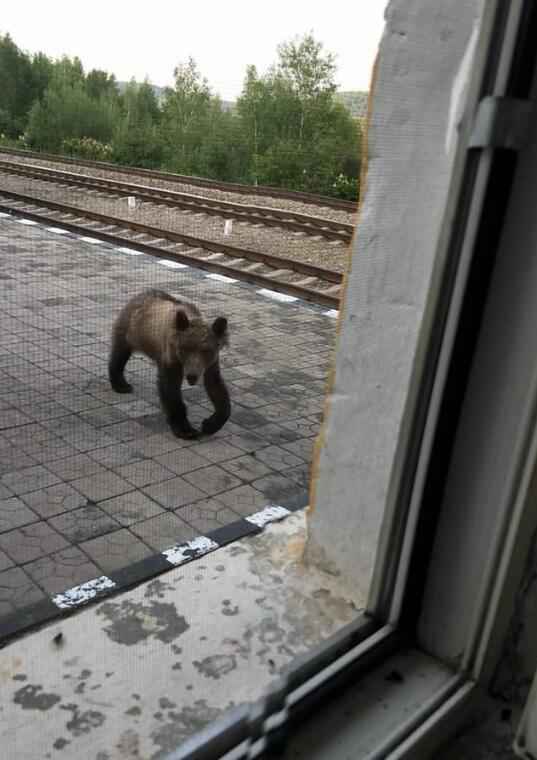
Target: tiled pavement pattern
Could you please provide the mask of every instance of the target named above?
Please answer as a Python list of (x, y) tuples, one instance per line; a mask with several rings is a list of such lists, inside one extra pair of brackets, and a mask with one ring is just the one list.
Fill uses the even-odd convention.
[[(161, 550), (247, 516), (271, 503), (289, 505), (305, 498), (312, 447), (320, 422), (326, 374), (330, 359), (335, 323), (322, 309), (299, 303), (280, 303), (258, 294), (254, 287), (207, 276), (198, 270), (173, 268), (144, 255), (131, 255), (100, 243), (94, 244), (1, 216), (0, 221), (0, 325), (0, 618), (45, 597), (128, 565)], [(114, 313), (132, 295), (145, 287), (159, 287), (195, 301), (211, 317), (223, 312), (230, 320), (231, 344), (222, 361), (233, 404), (232, 418), (218, 434), (195, 442), (178, 440), (169, 433), (158, 405), (153, 366), (141, 357), (131, 359), (126, 371), (136, 390), (132, 396), (112, 393), (106, 378), (108, 338)], [(188, 389), (185, 395), (194, 425), (207, 416), (210, 405), (201, 388)]]

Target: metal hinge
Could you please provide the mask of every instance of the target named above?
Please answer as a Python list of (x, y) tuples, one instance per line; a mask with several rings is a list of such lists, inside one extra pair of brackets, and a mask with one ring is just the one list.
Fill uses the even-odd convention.
[(479, 103), (474, 125), (469, 142), (469, 148), (500, 148), (517, 151), (524, 147), (530, 135), (530, 130), (534, 105), (533, 101), (506, 97), (487, 96)]

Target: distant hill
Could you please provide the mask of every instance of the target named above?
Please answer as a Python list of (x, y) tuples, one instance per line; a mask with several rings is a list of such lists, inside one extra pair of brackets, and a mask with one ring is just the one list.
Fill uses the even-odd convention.
[[(151, 85), (154, 92), (155, 96), (159, 102), (163, 99), (166, 88), (155, 85)], [(120, 93), (122, 94), (126, 88), (129, 83), (124, 81), (117, 81), (117, 87)]]
[[(367, 114), (367, 105), (368, 93), (361, 91), (340, 91), (335, 94), (336, 99), (340, 101), (350, 112), (354, 118), (364, 118)], [(161, 102), (164, 97), (166, 88), (156, 85), (151, 85), (158, 101)], [(221, 100), (224, 111), (231, 111), (235, 109), (236, 101)], [(123, 81), (116, 83), (121, 94), (124, 91), (128, 83)]]
[(367, 110), (368, 92), (360, 91), (340, 91), (335, 94), (336, 99), (340, 101), (351, 113), (354, 118), (365, 118), (367, 115)]
[[(151, 85), (158, 102), (161, 103), (164, 98), (166, 89), (167, 88), (156, 85)], [(223, 100), (221, 101), (223, 109), (227, 111), (235, 109), (235, 101), (229, 101)], [(116, 83), (120, 93), (123, 93), (129, 82), (120, 81)]]

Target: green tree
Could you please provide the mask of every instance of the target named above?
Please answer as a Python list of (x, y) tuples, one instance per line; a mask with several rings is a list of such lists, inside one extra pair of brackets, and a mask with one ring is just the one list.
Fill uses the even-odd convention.
[(53, 61), (44, 53), (40, 52), (32, 56), (31, 63), (33, 83), (33, 91), (32, 102), (41, 99), (52, 78), (54, 67)]
[(159, 167), (162, 159), (162, 142), (158, 127), (161, 115), (159, 105), (152, 87), (147, 81), (138, 85), (133, 79), (127, 86), (121, 98), (121, 114), (115, 128), (112, 146), (115, 160), (122, 163), (150, 168)]
[(278, 48), (279, 61), (278, 68), (283, 77), (288, 80), (300, 103), (299, 143), (303, 141), (306, 117), (319, 101), (330, 102), (336, 90), (336, 85), (334, 80), (336, 69), (334, 56), (330, 53), (323, 55), (322, 44), (314, 39), (311, 33), (301, 39), (297, 39), (281, 44)]
[(85, 79), (86, 90), (89, 96), (94, 99), (107, 98), (114, 100), (118, 99), (118, 92), (116, 79), (114, 74), (109, 74), (105, 71), (96, 69), (92, 69), (87, 75)]
[(359, 168), (360, 129), (347, 110), (335, 100), (335, 67), (333, 55), (323, 53), (321, 44), (316, 42), (310, 34), (302, 39), (285, 43), (278, 48), (279, 59), (264, 76), (259, 76), (254, 67), (248, 67), (242, 93), (237, 103), (237, 112), (250, 156), (249, 172), (251, 181), (293, 189), (334, 194), (350, 193), (356, 191)]
[(197, 172), (200, 161), (199, 157), (212, 110), (212, 97), (207, 81), (200, 73), (194, 60), (190, 58), (186, 64), (180, 64), (174, 71), (175, 87), (166, 90), (162, 116), (162, 134), (164, 146), (164, 158), (166, 166), (171, 170), (187, 173)]
[(88, 95), (82, 82), (69, 83), (54, 81), (45, 92), (41, 101), (36, 101), (31, 109), (27, 131), (27, 141), (32, 147), (52, 151), (59, 150), (64, 140), (71, 138), (80, 138), (89, 137), (104, 143), (109, 142), (112, 136), (115, 118), (115, 111), (113, 105), (102, 99), (97, 102)]
[(9, 35), (0, 36), (0, 132), (12, 137), (19, 135), (24, 129), (28, 113), (31, 107), (34, 96), (32, 69), (30, 58), (18, 48)]

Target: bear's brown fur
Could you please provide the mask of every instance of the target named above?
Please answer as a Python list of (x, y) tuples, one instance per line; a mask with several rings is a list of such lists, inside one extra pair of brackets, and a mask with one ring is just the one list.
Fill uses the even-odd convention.
[(205, 322), (196, 306), (189, 302), (180, 300), (160, 290), (147, 290), (131, 299), (123, 308), (114, 323), (109, 364), (109, 377), (113, 389), (120, 393), (132, 393), (132, 387), (124, 378), (124, 368), (133, 352), (142, 352), (157, 364), (159, 397), (170, 426), (175, 435), (182, 438), (194, 438), (199, 434), (189, 423), (181, 392), (183, 377), (192, 386), (203, 376), (206, 391), (214, 407), (214, 413), (202, 422), (202, 432), (209, 434), (217, 432), (225, 423), (230, 415), (230, 401), (228, 391), (220, 373), (219, 358), (220, 350), (228, 344), (227, 318), (218, 316), (210, 326)]

